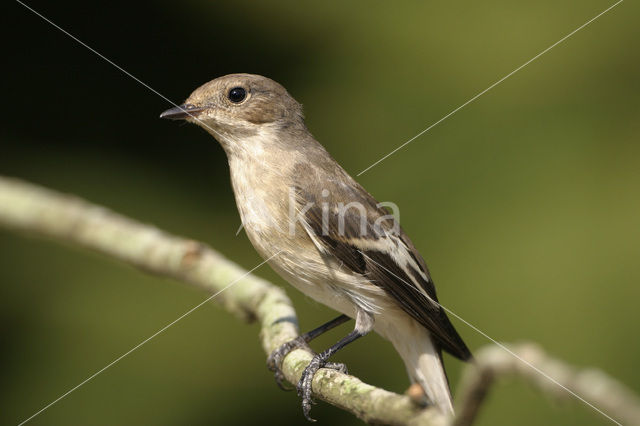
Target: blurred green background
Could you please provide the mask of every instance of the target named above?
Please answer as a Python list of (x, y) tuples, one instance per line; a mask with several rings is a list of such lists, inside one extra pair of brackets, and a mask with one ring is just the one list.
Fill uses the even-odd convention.
[[(402, 223), (429, 264), (443, 304), (499, 341), (534, 340), (555, 355), (578, 366), (596, 366), (640, 392), (638, 312), (640, 269), (640, 64), (638, 2), (625, 2), (358, 179), (378, 200), (398, 203)], [(276, 2), (140, 1), (82, 2), (33, 0), (27, 3), (176, 103), (207, 80), (232, 72), (262, 73), (280, 82), (305, 106), (308, 127), (342, 165), (354, 175), (613, 3), (605, 1), (477, 2)], [(5, 13), (0, 172), (78, 195), (174, 233), (205, 241), (248, 269), (261, 261), (244, 235), (234, 236), (239, 224), (222, 149), (200, 128), (157, 119), (170, 104), (14, 2)], [(202, 300), (206, 295), (179, 283), (153, 277), (103, 257), (56, 243), (0, 231), (0, 330), (1, 424), (17, 424)], [(35, 425), (186, 425), (305, 424), (295, 392), (279, 392), (266, 368), (255, 325), (243, 325), (215, 305), (203, 307), (31, 421)], [(604, 418), (577, 401), (556, 403), (519, 381), (503, 381), (493, 390), (480, 418), (479, 425), (609, 424)], [(375, 335), (350, 346), (337, 356), (353, 373), (373, 384), (402, 393), (408, 385), (404, 368), (390, 345)], [(305, 330), (331, 318), (335, 313), (288, 288)], [(325, 425), (360, 423), (352, 416), (321, 402), (311, 413)], [(487, 344), (487, 340), (454, 318), (454, 322), (472, 349)], [(336, 341), (352, 325), (346, 325), (312, 345), (320, 349)], [(462, 365), (446, 358), (454, 391)], [(257, 274), (285, 286), (266, 266)]]

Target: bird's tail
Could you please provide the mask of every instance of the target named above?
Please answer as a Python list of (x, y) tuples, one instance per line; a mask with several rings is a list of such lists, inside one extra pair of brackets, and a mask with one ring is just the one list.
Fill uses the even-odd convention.
[(433, 343), (429, 331), (412, 319), (410, 327), (399, 327), (387, 336), (403, 359), (411, 380), (420, 384), (424, 390), (429, 402), (440, 408), (443, 413), (453, 414), (453, 404), (446, 374), (442, 362), (440, 349)]

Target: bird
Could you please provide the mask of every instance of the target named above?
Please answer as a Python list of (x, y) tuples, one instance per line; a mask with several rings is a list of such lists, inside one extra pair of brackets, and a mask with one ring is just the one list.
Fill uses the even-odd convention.
[(312, 381), (314, 374), (322, 367), (347, 371), (344, 365), (330, 362), (329, 358), (346, 345), (373, 331), (390, 341), (404, 362), (411, 382), (421, 385), (428, 403), (448, 415), (453, 415), (453, 404), (442, 355), (444, 351), (463, 361), (472, 361), (472, 354), (440, 305), (427, 265), (394, 216), (347, 173), (307, 129), (302, 107), (279, 83), (264, 76), (240, 73), (222, 76), (200, 86), (183, 103), (163, 112), (160, 118), (190, 122), (202, 127), (219, 142), (227, 156), (234, 196), (246, 234), (256, 250), (281, 277), (302, 293), (340, 313), (339, 317), (279, 347), (268, 357), (268, 365), (275, 373), (278, 384), (282, 383), (281, 364), (287, 354), (295, 348), (304, 347), (315, 337), (351, 319), (355, 319), (354, 329), (334, 345), (314, 355), (297, 385), (304, 416), (311, 421)]

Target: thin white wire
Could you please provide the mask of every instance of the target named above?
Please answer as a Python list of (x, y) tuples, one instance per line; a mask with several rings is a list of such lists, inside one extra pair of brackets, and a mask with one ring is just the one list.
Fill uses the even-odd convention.
[[(252, 269), (248, 272), (222, 289), (189, 310), (175, 320), (165, 326), (152, 335), (141, 342), (84, 380), (20, 423), (19, 426), (23, 425), (67, 396), (133, 352), (200, 307), (205, 304), (224, 291), (280, 253), (278, 252)], [(146, 88), (176, 107), (180, 106), (111, 60), (52, 21), (31, 7), (20, 0), (15, 1), (57, 29), (113, 66)], [(197, 120), (204, 126), (212, 130), (208, 125), (186, 110), (183, 111), (196, 120)]]
[(207, 298), (184, 313), (176, 319), (166, 325), (108, 364), (88, 377), (77, 385), (73, 387), (20, 423), (18, 426), (22, 426), (64, 398), (106, 370), (120, 361), (163, 332), (217, 296), (221, 293), (237, 283), (251, 273), (282, 252), (278, 251), (277, 253), (262, 262), (217, 292)]
[[(66, 35), (104, 60), (134, 80), (174, 106), (180, 108), (180, 106), (126, 70), (105, 56), (58, 25), (31, 7), (20, 0), (14, 0), (18, 3), (48, 23)], [(196, 120), (203, 126), (212, 131), (214, 130), (203, 121), (198, 119), (198, 117), (193, 115), (187, 109), (182, 109), (187, 115)]]
[[(278, 252), (252, 269), (242, 276), (189, 310), (176, 319), (159, 330), (110, 363), (87, 378), (20, 423), (18, 426), (22, 426), (103, 372), (194, 311), (260, 267), (280, 253)], [(458, 107), (359, 173), (359, 176), (375, 166), (423, 134), (487, 92), (579, 31), (624, 1), (620, 0), (593, 18), (535, 56)], [(113, 66), (146, 88), (176, 107), (180, 106), (132, 74), (44, 16), (40, 13), (20, 0), (15, 1), (21, 5)], [(447, 308), (439, 304), (442, 308), (491, 341), (554, 383), (616, 424), (621, 425), (601, 410), (522, 358)], [(373, 262), (377, 264), (415, 290), (415, 288), (383, 266), (369, 258)], [(206, 127), (212, 130), (209, 126), (185, 110), (186, 113)]]
[(441, 118), (437, 121), (384, 156), (357, 174), (359, 176), (366, 172), (410, 143), (463, 108), (519, 71), (573, 35), (615, 7), (625, 0), (620, 0), (579, 27), (539, 53), (535, 56), (482, 91), (474, 96), (464, 103)]
[[(608, 419), (617, 425), (621, 426), (621, 424), (603, 411), (570, 389), (563, 385), (555, 379), (529, 362), (522, 358), (507, 347), (494, 339), (478, 328), (438, 302), (434, 302), (437, 304), (448, 313), (455, 317), (474, 330), (520, 361), (570, 394)], [(401, 281), (414, 291), (420, 295), (423, 296), (414, 285), (411, 284), (371, 258), (361, 251), (358, 250), (362, 255)]]

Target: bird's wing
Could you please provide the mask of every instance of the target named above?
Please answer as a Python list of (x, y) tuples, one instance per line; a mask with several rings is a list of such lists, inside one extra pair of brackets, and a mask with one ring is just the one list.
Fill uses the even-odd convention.
[[(381, 287), (394, 298), (404, 311), (429, 330), (442, 349), (462, 360), (469, 360), (471, 353), (451, 323), (442, 307), (438, 302), (434, 285), (424, 261), (409, 239), (389, 213), (378, 205), (377, 201), (355, 182), (355, 187), (341, 185), (333, 191), (329, 191), (331, 195), (321, 198), (320, 193), (314, 190), (296, 188), (299, 202), (304, 204), (306, 224), (305, 228), (320, 251), (326, 256), (334, 256), (352, 271), (365, 277), (374, 285)], [(337, 198), (343, 200), (345, 204), (354, 202), (363, 206), (367, 213), (363, 216), (356, 206), (342, 211), (342, 220), (334, 208), (322, 206), (335, 206)]]

